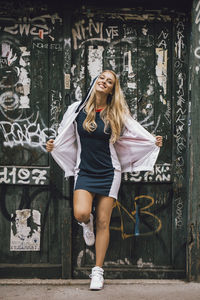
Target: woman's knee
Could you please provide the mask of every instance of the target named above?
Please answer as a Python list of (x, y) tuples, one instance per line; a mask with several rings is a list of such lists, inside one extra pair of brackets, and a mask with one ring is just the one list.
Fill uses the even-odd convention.
[(109, 230), (110, 218), (106, 217), (97, 217), (96, 222), (96, 229), (99, 230)]
[(73, 204), (74, 212), (74, 216), (77, 221), (86, 223), (88, 222), (90, 218), (90, 214), (92, 209), (92, 203), (94, 195), (91, 193), (87, 191), (81, 190), (75, 190), (74, 193)]
[(89, 221), (90, 217), (90, 211), (79, 209), (75, 209), (74, 211), (74, 215), (75, 219), (79, 222), (82, 222), (87, 223)]

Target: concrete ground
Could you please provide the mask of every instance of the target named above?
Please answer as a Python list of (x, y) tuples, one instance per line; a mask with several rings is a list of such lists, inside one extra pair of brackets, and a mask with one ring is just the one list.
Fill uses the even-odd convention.
[(60, 300), (96, 300), (100, 299), (107, 300), (164, 300), (200, 300), (200, 283), (196, 283), (192, 282), (190, 283), (178, 280), (106, 280), (105, 283), (104, 289), (100, 291), (89, 291), (89, 280), (51, 280), (29, 279), (0, 279), (0, 299), (3, 300)]

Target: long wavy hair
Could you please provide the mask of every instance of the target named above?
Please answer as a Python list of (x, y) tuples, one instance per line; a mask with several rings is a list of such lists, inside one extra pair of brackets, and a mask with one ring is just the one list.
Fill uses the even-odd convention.
[[(100, 75), (105, 72), (109, 72), (115, 77), (115, 81), (112, 92), (112, 95), (108, 95), (106, 108), (101, 111), (100, 115), (105, 124), (104, 131), (106, 134), (109, 127), (111, 128), (111, 135), (110, 142), (115, 143), (120, 136), (121, 132), (123, 128), (126, 116), (130, 114), (128, 106), (126, 102), (117, 76), (113, 71), (109, 70), (104, 70)], [(93, 131), (98, 127), (95, 121), (96, 113), (96, 92), (95, 85), (85, 107), (85, 111), (87, 114), (86, 118), (83, 123), (83, 128), (89, 132)]]

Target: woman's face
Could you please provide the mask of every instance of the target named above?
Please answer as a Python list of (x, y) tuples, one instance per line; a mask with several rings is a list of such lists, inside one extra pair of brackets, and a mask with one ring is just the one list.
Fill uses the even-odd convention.
[(95, 86), (96, 92), (100, 92), (106, 94), (106, 95), (111, 94), (112, 94), (113, 88), (115, 83), (115, 79), (114, 75), (110, 72), (108, 71), (106, 71), (102, 73), (97, 80)]

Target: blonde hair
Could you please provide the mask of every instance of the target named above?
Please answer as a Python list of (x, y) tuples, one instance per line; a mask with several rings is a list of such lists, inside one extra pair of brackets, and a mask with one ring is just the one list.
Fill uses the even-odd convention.
[[(112, 92), (111, 101), (107, 101), (107, 105), (105, 109), (100, 112), (100, 115), (105, 124), (104, 130), (105, 134), (110, 125), (111, 131), (111, 143), (115, 143), (120, 136), (124, 123), (126, 116), (130, 114), (128, 106), (126, 102), (118, 79), (116, 75), (113, 71), (109, 70), (104, 70), (101, 74), (105, 72), (109, 72), (115, 77), (115, 81)], [(83, 128), (89, 132), (94, 131), (97, 127), (95, 120), (96, 115), (95, 88), (93, 88), (92, 92), (89, 98), (85, 107), (85, 110), (87, 114), (86, 118), (83, 123)]]

